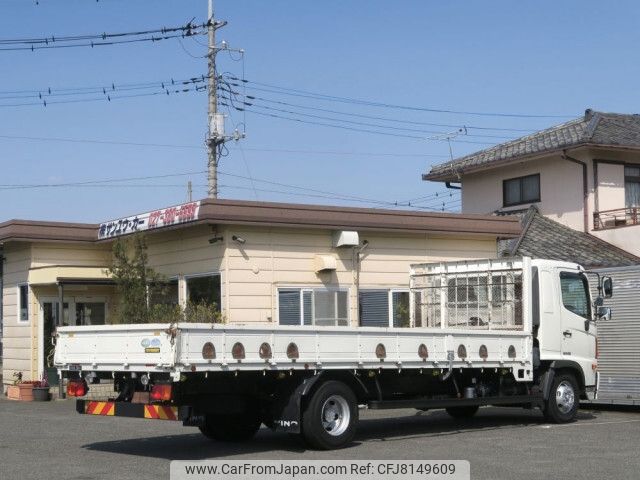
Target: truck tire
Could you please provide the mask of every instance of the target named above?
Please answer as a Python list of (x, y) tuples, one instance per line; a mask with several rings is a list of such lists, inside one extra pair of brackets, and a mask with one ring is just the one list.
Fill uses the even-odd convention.
[(304, 409), (302, 417), (302, 433), (304, 438), (310, 446), (317, 449), (326, 450), (341, 448), (351, 442), (356, 432), (359, 412), (355, 395), (351, 389), (343, 383), (338, 381), (326, 381), (312, 395)]
[(446, 408), (446, 412), (453, 418), (469, 418), (473, 416), (478, 412), (479, 406), (468, 406), (452, 407)]
[(555, 375), (544, 410), (545, 417), (549, 422), (558, 423), (564, 423), (569, 422), (575, 419), (579, 405), (579, 397), (577, 383), (574, 376), (568, 373), (561, 372)]
[(240, 415), (206, 415), (204, 425), (199, 427), (202, 434), (209, 439), (217, 441), (240, 442), (250, 440), (256, 434), (260, 427), (261, 421), (257, 415), (247, 413)]

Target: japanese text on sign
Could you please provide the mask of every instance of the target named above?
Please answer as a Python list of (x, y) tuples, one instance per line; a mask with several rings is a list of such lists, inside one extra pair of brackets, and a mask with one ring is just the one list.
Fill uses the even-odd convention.
[(111, 238), (132, 233), (170, 226), (197, 220), (199, 214), (200, 202), (197, 201), (141, 214), (124, 218), (101, 223), (99, 227), (98, 238), (103, 239)]

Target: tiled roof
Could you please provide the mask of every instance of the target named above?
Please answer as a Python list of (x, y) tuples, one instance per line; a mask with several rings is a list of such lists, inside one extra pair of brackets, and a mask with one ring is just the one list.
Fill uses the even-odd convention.
[(574, 262), (588, 268), (629, 266), (640, 264), (640, 258), (633, 255), (590, 234), (574, 230), (544, 216), (539, 213), (534, 205), (520, 218), (524, 229), (520, 238), (502, 241), (498, 249), (501, 256), (525, 256)]
[(430, 172), (423, 175), (423, 180), (450, 181), (458, 181), (458, 175), (487, 166), (535, 155), (584, 145), (617, 146), (631, 148), (640, 148), (640, 115), (596, 112), (588, 109), (583, 118), (576, 119), (524, 137), (508, 142), (441, 164), (433, 166)]

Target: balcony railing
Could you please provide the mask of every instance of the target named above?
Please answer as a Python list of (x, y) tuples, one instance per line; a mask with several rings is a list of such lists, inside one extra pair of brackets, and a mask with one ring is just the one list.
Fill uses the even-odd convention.
[(594, 212), (594, 230), (602, 230), (616, 228), (633, 225), (640, 225), (640, 207), (628, 207), (626, 208), (616, 209)]

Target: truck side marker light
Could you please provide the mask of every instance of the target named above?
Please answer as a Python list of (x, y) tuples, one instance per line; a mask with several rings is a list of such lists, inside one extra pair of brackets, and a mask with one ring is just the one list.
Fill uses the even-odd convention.
[(261, 359), (267, 360), (272, 358), (272, 350), (270, 344), (266, 342), (263, 342), (260, 347), (259, 350), (259, 355)]
[(481, 345), (479, 351), (479, 357), (486, 361), (488, 357), (488, 350), (486, 346), (485, 345)]
[(232, 350), (232, 357), (237, 360), (239, 361), (245, 358), (245, 349), (242, 343), (238, 342), (237, 342), (233, 345)]
[(516, 350), (514, 346), (512, 345), (510, 345), (508, 349), (508, 357), (511, 358), (516, 358)]
[(464, 359), (467, 357), (467, 352), (466, 347), (462, 344), (460, 344), (457, 350), (457, 354), (459, 358)]
[(376, 357), (382, 361), (386, 358), (386, 349), (384, 345), (385, 344), (379, 343), (376, 347), (375, 351)]
[(202, 355), (203, 359), (215, 359), (216, 357), (216, 353), (215, 346), (210, 342), (206, 342), (203, 346), (202, 351)]
[(425, 344), (423, 343), (422, 345), (421, 343), (418, 349), (418, 356), (425, 361), (428, 357), (428, 350)]
[(286, 352), (288, 358), (293, 360), (299, 358), (299, 351), (297, 346), (294, 342), (290, 342), (288, 346)]

